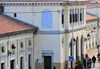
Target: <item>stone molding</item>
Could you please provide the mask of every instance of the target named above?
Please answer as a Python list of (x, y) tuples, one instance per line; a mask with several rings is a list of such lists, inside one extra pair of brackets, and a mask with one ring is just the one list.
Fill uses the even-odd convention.
[(35, 2), (37, 1), (31, 2), (13, 2), (9, 1), (11, 2), (0, 2), (0, 5), (7, 6), (20, 6), (33, 5), (44, 5), (42, 6), (46, 5), (44, 6), (51, 5), (71, 5), (73, 2), (73, 5), (85, 5), (89, 2), (87, 1), (46, 1), (48, 2), (45, 1), (41, 2), (43, 1), (39, 1)]
[[(71, 33), (72, 31), (73, 30), (67, 30), (63, 31), (39, 31), (38, 34), (60, 34), (67, 33)], [(81, 30), (83, 30), (87, 27), (84, 27), (75, 29), (74, 28), (73, 32)]]

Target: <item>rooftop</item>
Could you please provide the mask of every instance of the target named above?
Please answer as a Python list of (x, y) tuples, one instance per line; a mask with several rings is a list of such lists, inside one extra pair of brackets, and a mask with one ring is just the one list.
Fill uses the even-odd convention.
[(9, 17), (5, 15), (1, 14), (0, 17), (0, 34), (10, 33), (15, 32), (23, 31), (28, 30), (33, 30), (31, 29), (35, 30), (33, 29), (37, 28), (31, 25), (26, 24), (23, 22), (17, 20)]
[[(0, 2), (25, 2), (38, 1), (73, 1), (71, 0), (0, 0)], [(89, 0), (84, 0), (87, 1)]]
[(96, 16), (88, 13), (86, 13), (86, 19), (87, 21), (90, 20), (98, 19), (99, 17)]

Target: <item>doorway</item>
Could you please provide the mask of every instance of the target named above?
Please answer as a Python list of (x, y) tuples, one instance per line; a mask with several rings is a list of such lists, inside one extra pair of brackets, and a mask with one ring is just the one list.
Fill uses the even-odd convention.
[(44, 56), (44, 69), (51, 69), (51, 56)]

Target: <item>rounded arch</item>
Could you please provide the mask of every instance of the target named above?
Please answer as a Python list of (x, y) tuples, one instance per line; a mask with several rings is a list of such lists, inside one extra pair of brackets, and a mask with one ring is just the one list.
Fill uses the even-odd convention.
[(29, 46), (33, 45), (32, 44), (32, 39), (33, 38), (29, 37), (28, 42), (29, 42)]
[(14, 17), (17, 17), (17, 15), (18, 14), (14, 13)]
[(44, 9), (42, 12), (41, 18), (42, 20), (41, 19), (42, 23), (41, 21), (42, 25), (42, 28), (52, 28), (52, 12), (48, 9)]
[(1, 51), (2, 55), (4, 54), (6, 50), (5, 43), (2, 43), (1, 48), (2, 53)]

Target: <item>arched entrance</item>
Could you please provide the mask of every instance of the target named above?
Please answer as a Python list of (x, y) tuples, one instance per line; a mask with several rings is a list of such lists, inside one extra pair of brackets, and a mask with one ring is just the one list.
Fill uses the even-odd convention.
[(81, 60), (84, 56), (84, 45), (83, 34), (81, 37)]
[(79, 60), (79, 54), (78, 56), (79, 50), (79, 38), (77, 36), (76, 41), (76, 60)]

